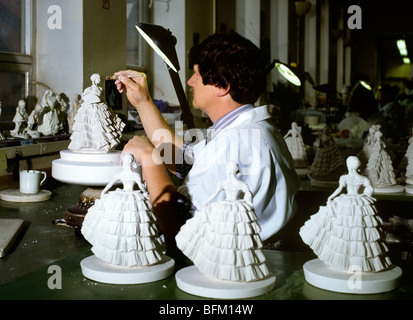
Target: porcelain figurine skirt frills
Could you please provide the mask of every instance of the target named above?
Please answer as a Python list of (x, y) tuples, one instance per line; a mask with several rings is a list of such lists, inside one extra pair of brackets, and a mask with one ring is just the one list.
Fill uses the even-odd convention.
[(314, 252), (320, 260), (331, 267), (348, 271), (350, 267), (358, 266), (358, 270), (365, 272), (377, 272), (386, 269), (392, 264), (387, 255), (388, 248), (384, 242), (384, 237), (382, 229), (383, 221), (376, 213), (376, 209), (374, 205), (375, 199), (363, 194), (342, 194), (334, 199), (325, 206), (321, 206), (319, 212), (313, 215), (309, 219), (300, 230), (300, 235), (303, 240)]
[(103, 103), (89, 104), (83, 103), (79, 109), (74, 119), (75, 121), (72, 129), (71, 142), (68, 148), (73, 151), (84, 152), (98, 151), (105, 152), (109, 151), (116, 147), (121, 142), (121, 133), (125, 125), (118, 116), (114, 113)]
[(182, 227), (176, 238), (177, 245), (186, 256), (191, 259), (200, 272), (207, 276), (217, 279), (235, 281), (253, 281), (263, 279), (269, 275), (262, 248), (262, 242), (259, 235), (260, 229), (253, 208), (244, 200), (231, 201), (225, 200), (220, 200), (206, 205), (202, 211), (197, 211), (193, 218), (189, 219)]
[(161, 261), (164, 255), (165, 247), (160, 237), (156, 225), (156, 219), (152, 212), (148, 194), (144, 194), (140, 191), (125, 191), (121, 189), (117, 189), (104, 194), (101, 198), (96, 200), (94, 205), (88, 210), (83, 223), (81, 231), (86, 240), (93, 244), (92, 251), (96, 257), (110, 264), (125, 266), (147, 266), (155, 264)]
[(306, 167), (308, 166), (308, 162), (306, 150), (305, 145), (301, 136), (295, 137), (290, 137), (292, 136), (285, 138), (285, 141), (290, 152), (293, 158), (295, 168), (301, 168)]

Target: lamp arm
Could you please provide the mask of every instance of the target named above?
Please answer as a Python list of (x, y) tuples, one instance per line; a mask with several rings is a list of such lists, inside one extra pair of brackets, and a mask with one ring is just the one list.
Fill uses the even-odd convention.
[(186, 124), (188, 129), (191, 129), (195, 127), (192, 113), (191, 113), (187, 98), (183, 89), (181, 81), (178, 73), (169, 68), (168, 68), (171, 79), (175, 89), (182, 112), (181, 116), (181, 120)]

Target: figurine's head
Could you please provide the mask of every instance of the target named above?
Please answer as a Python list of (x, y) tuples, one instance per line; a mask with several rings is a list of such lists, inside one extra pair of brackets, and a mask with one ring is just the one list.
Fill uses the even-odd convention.
[(99, 74), (92, 74), (91, 78), (90, 78), (93, 84), (97, 85), (98, 84), (101, 82), (101, 78)]
[(346, 161), (347, 169), (348, 167), (349, 172), (355, 170), (357, 171), (361, 164), (360, 160), (355, 156), (349, 156)]
[(235, 161), (231, 161), (227, 164), (226, 169), (228, 174), (235, 174), (237, 173), (239, 168), (238, 169), (238, 165)]
[(133, 155), (129, 153), (125, 153), (122, 157), (122, 164), (124, 168), (129, 168), (136, 167), (136, 163), (135, 159)]
[(19, 100), (18, 105), (20, 107), (25, 107), (26, 106), (26, 102), (23, 100)]

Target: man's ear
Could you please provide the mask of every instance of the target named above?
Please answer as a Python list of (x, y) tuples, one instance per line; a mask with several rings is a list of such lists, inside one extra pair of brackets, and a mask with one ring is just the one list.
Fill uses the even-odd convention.
[(230, 85), (228, 84), (226, 88), (221, 87), (217, 87), (218, 91), (217, 92), (217, 96), (220, 97), (227, 96), (225, 95), (229, 94), (230, 89)]

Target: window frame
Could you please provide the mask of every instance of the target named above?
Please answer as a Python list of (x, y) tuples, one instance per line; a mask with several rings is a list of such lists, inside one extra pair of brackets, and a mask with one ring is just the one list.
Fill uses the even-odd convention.
[[(23, 74), (25, 78), (24, 85), (24, 95), (27, 100), (29, 112), (31, 107), (35, 107), (30, 105), (32, 99), (27, 98), (34, 96), (35, 79), (34, 76), (34, 65), (33, 60), (35, 44), (34, 43), (35, 38), (34, 35), (34, 29), (35, 18), (33, 14), (33, 10), (36, 0), (22, 0), (22, 31), (23, 35), (21, 40), (22, 44), (22, 53), (0, 52), (0, 72), (8, 73)], [(0, 124), (7, 124), (12, 122), (12, 119), (3, 120), (0, 116)]]

